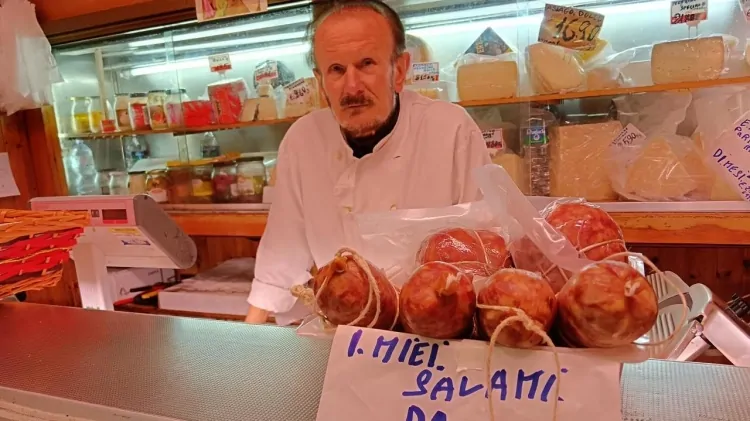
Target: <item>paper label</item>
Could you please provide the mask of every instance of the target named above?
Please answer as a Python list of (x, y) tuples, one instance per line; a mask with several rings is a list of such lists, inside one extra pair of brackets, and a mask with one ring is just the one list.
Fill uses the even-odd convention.
[(750, 112), (745, 115), (735, 122), (731, 130), (723, 133), (716, 141), (716, 146), (712, 148), (706, 148), (707, 157), (712, 168), (726, 180), (746, 201), (750, 201)]
[(707, 0), (671, 0), (671, 11), (670, 24), (678, 24), (702, 21), (707, 20)]
[(271, 60), (256, 68), (254, 74), (255, 86), (260, 85), (264, 83), (272, 84), (271, 82), (279, 78), (278, 66), (276, 61)]
[(310, 98), (312, 91), (305, 78), (301, 78), (284, 87), (284, 91), (286, 96), (286, 100), (287, 104), (304, 104), (310, 102)]
[(211, 72), (224, 72), (232, 69), (232, 66), (230, 56), (227, 52), (226, 53), (213, 55), (208, 56), (209, 66)]
[(423, 63), (412, 63), (412, 79), (414, 83), (423, 82), (435, 82), (439, 81), (439, 62), (427, 62)]
[(542, 23), (539, 32), (538, 41), (577, 50), (593, 50), (596, 46), (596, 41), (603, 25), (604, 15), (573, 7), (546, 4)]
[(611, 147), (616, 148), (623, 148), (635, 145), (640, 145), (644, 140), (645, 142), (646, 137), (640, 130), (631, 123), (630, 123), (611, 141)]
[(339, 325), (332, 345), (316, 421), (356, 420), (361, 421), (460, 421), (489, 419), (489, 398), (494, 400), (495, 419), (522, 421), (552, 420), (556, 383), (559, 382), (557, 421), (595, 420), (600, 421), (621, 421), (620, 363), (583, 353), (560, 352), (561, 378), (558, 378), (554, 354), (548, 350), (518, 350), (496, 346), (493, 354), (490, 381), (491, 393), (487, 393), (486, 367), (487, 343), (473, 340), (455, 341), (434, 340), (407, 334)]
[(488, 27), (474, 42), (465, 52), (464, 54), (474, 54), (494, 56), (514, 52), (511, 48), (495, 31)]
[(502, 129), (491, 129), (482, 131), (482, 134), (487, 146), (491, 156), (492, 157), (505, 152), (505, 146), (503, 136)]

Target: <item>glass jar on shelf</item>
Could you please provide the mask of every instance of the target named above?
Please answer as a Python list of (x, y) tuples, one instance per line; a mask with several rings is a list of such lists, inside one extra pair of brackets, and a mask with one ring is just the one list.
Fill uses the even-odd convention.
[(223, 162), (214, 163), (212, 180), (213, 184), (213, 193), (214, 202), (219, 203), (232, 203), (237, 202), (238, 198), (237, 181), (237, 165), (235, 161), (227, 161)]
[(108, 109), (109, 105), (107, 101), (98, 96), (93, 96), (88, 99), (87, 104), (87, 114), (88, 116), (90, 129), (92, 133), (102, 133), (102, 120), (107, 118), (106, 110)]
[(72, 104), (71, 111), (71, 122), (74, 134), (84, 134), (91, 133), (91, 128), (89, 120), (88, 107), (88, 97), (72, 97), (71, 100)]
[(167, 91), (167, 99), (165, 104), (167, 120), (167, 124), (169, 128), (176, 128), (185, 126), (183, 107), (183, 103), (184, 103), (190, 100), (185, 89), (178, 89), (176, 90), (171, 90)]
[(109, 175), (109, 195), (126, 195), (130, 194), (128, 184), (128, 173), (121, 171), (112, 171)]
[(261, 156), (253, 157), (242, 157), (237, 160), (237, 181), (238, 201), (244, 203), (262, 203), (263, 189), (266, 184), (266, 169), (264, 163), (264, 158)]
[(133, 130), (150, 130), (150, 123), (148, 109), (148, 100), (147, 102), (148, 95), (145, 93), (135, 93), (130, 94), (129, 103), (129, 113), (131, 128)]
[(192, 203), (211, 203), (213, 195), (213, 186), (212, 182), (213, 164), (212, 160), (208, 159), (201, 159), (191, 163), (192, 169)]
[(118, 130), (122, 131), (126, 131), (131, 129), (131, 125), (129, 109), (130, 94), (115, 94), (115, 116)]
[(192, 168), (188, 163), (180, 161), (171, 161), (166, 164), (168, 168), (167, 172), (170, 189), (169, 194), (170, 203), (175, 204), (191, 203), (192, 193), (193, 173)]
[(147, 194), (153, 198), (158, 203), (168, 203), (168, 186), (167, 171), (164, 169), (155, 169), (148, 172), (146, 176), (145, 189)]
[(144, 171), (133, 171), (128, 174), (128, 186), (129, 194), (133, 195), (142, 194), (146, 192), (145, 186), (146, 182), (146, 176)]
[(148, 92), (147, 99), (148, 111), (151, 130), (159, 130), (168, 128), (167, 119), (165, 108), (165, 104), (167, 99), (167, 95), (165, 90), (153, 90)]

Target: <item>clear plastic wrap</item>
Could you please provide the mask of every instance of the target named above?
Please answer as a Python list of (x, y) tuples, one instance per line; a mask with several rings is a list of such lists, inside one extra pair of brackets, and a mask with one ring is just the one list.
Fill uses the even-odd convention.
[(619, 97), (614, 100), (623, 126), (633, 124), (642, 134), (628, 143), (620, 143), (612, 145), (611, 152), (610, 180), (615, 191), (624, 198), (636, 201), (691, 201), (707, 199), (705, 185), (711, 183), (692, 138), (676, 134), (678, 126), (685, 118), (687, 109), (692, 97), (689, 92), (665, 92)]
[(640, 53), (646, 48), (650, 50), (650, 46), (645, 47), (637, 47), (629, 49), (616, 53), (610, 48), (605, 49), (598, 55), (585, 63), (584, 68), (586, 75), (586, 80), (587, 90), (598, 90), (615, 89), (623, 87), (636, 86), (636, 83), (625, 74), (624, 70), (627, 66), (636, 61), (639, 55), (646, 57), (646, 54)]
[(593, 201), (611, 201), (617, 199), (617, 195), (612, 187), (609, 176), (610, 168), (610, 159), (609, 148), (612, 141), (622, 129), (620, 121), (608, 121), (602, 123), (553, 126), (550, 132), (550, 195), (556, 197), (580, 197)]
[(0, 68), (0, 111), (11, 114), (22, 109), (36, 108), (53, 102), (51, 88), (53, 84), (63, 81), (58, 69), (49, 43), (36, 18), (34, 5), (26, 0), (5, 0), (0, 7), (0, 55), (3, 59)]
[(450, 95), (448, 86), (448, 83), (444, 81), (438, 81), (434, 82), (419, 82), (405, 85), (405, 89), (413, 91), (430, 99), (446, 101), (450, 101)]
[(519, 82), (519, 72), (516, 53), (511, 53), (489, 56), (491, 55), (469, 54), (461, 55), (455, 64), (456, 68), (456, 76), (459, 99), (463, 101), (511, 98), (518, 96)]
[(738, 43), (736, 38), (728, 35), (714, 35), (710, 36), (657, 43), (653, 46), (651, 58), (651, 68), (652, 80), (654, 84), (677, 83), (718, 79), (723, 74), (727, 72), (729, 67), (728, 63)]
[(541, 43), (536, 43), (526, 47), (526, 69), (532, 89), (535, 94), (550, 94), (580, 91), (586, 89), (586, 75), (577, 52), (562, 47)]
[(207, 85), (207, 94), (212, 104), (218, 124), (232, 124), (240, 122), (245, 102), (249, 96), (248, 88), (244, 79), (240, 78), (223, 80)]

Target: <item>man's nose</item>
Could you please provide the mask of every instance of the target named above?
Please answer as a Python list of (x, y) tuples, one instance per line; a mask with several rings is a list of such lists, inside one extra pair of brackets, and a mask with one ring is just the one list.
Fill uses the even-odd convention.
[(360, 71), (354, 66), (349, 65), (347, 69), (345, 75), (345, 83), (344, 87), (347, 92), (357, 92), (361, 90), (361, 86), (362, 84)]

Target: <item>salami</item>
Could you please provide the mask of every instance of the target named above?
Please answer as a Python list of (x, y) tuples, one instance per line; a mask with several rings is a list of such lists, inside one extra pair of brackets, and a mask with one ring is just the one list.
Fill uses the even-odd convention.
[(471, 332), (476, 302), (476, 297), (470, 276), (453, 265), (442, 262), (428, 262), (416, 269), (404, 285), (400, 295), (400, 316), (403, 327), (407, 332), (438, 339), (450, 339), (457, 338), (467, 335)]
[[(556, 312), (556, 300), (554, 292), (550, 286), (539, 274), (519, 269), (503, 269), (496, 272), (487, 279), (485, 286), (478, 294), (478, 320), (480, 336), (486, 339), (491, 338), (496, 329), (504, 320), (518, 314), (511, 310), (492, 309), (492, 307), (508, 307), (520, 309), (546, 332), (552, 326)], [(517, 348), (529, 348), (539, 345), (544, 339), (526, 328), (523, 322), (515, 322), (503, 328), (497, 337), (496, 343), (505, 346)]]
[(433, 234), (424, 239), (417, 254), (417, 264), (423, 264), (437, 261), (450, 263), (467, 262), (477, 262), (487, 265), (487, 271), (491, 273), (501, 268), (510, 266), (510, 259), (505, 240), (500, 234), (487, 230), (473, 230), (462, 228), (448, 228)]
[(558, 294), (558, 328), (561, 337), (572, 346), (596, 348), (610, 348), (629, 344), (648, 332), (654, 326), (658, 313), (658, 305), (655, 292), (647, 280), (637, 271), (626, 263), (617, 261), (602, 261), (591, 264), (570, 279)]
[(383, 329), (392, 329), (398, 319), (398, 296), (396, 288), (388, 281), (383, 271), (364, 259), (355, 252), (347, 249), (342, 249), (336, 255), (333, 260), (319, 270), (313, 280), (313, 288), (316, 303), (322, 314), (329, 322), (335, 325), (350, 325)]

